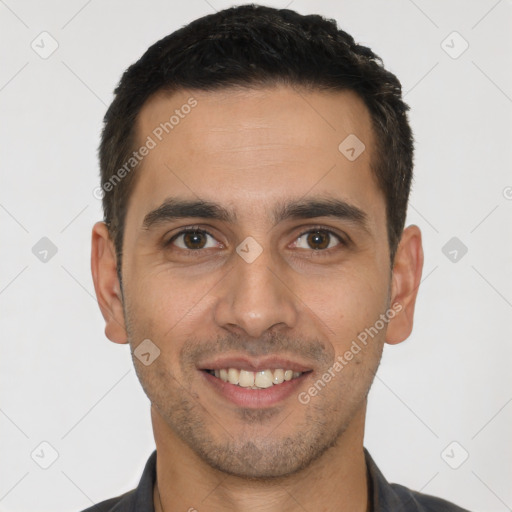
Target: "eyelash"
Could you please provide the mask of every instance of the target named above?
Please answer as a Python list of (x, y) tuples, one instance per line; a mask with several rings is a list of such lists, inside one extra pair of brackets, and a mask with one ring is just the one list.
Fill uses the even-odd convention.
[[(180, 231), (176, 234), (171, 237), (167, 242), (164, 242), (164, 247), (171, 246), (172, 242), (181, 236), (191, 233), (199, 233), (208, 235), (215, 239), (215, 236), (211, 233), (203, 228), (198, 227), (194, 226), (189, 227), (185, 228)], [(194, 250), (178, 248), (180, 250), (185, 251), (189, 253), (198, 253), (195, 255), (200, 255), (203, 249), (198, 249)]]
[[(296, 240), (307, 234), (317, 231), (321, 231), (334, 237), (339, 241), (340, 245), (347, 247), (350, 242), (326, 226), (317, 225), (307, 229), (295, 237)], [(191, 233), (199, 233), (208, 235), (215, 239), (215, 236), (207, 230), (198, 226), (190, 226), (183, 229), (171, 237), (168, 241), (164, 242), (164, 247), (167, 248), (179, 237)], [(318, 256), (322, 257), (330, 255), (332, 250), (337, 248), (336, 247), (328, 249), (318, 249), (320, 250), (310, 249), (310, 252), (314, 253), (316, 258)], [(188, 253), (197, 253), (196, 256), (200, 256), (203, 249), (187, 249), (177, 248)]]
[[(325, 226), (317, 225), (319, 226), (314, 226), (300, 233), (295, 239), (296, 240), (304, 235), (317, 231), (320, 231), (336, 238), (341, 246), (346, 247), (349, 245), (346, 239), (329, 228)], [(321, 250), (310, 249), (309, 251), (317, 257), (331, 256), (332, 251), (337, 249), (337, 247), (333, 247), (328, 249), (319, 249)]]

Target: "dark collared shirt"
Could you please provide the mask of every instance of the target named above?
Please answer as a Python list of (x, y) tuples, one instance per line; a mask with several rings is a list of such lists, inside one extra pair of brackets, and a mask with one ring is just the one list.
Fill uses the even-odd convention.
[[(371, 503), (370, 511), (375, 512), (469, 512), (443, 499), (413, 491), (399, 484), (389, 484), (372, 459), (369, 453), (365, 448), (365, 454), (369, 480)], [(102, 502), (81, 512), (154, 512), (153, 492), (156, 474), (156, 449), (148, 459), (138, 487), (122, 495)]]

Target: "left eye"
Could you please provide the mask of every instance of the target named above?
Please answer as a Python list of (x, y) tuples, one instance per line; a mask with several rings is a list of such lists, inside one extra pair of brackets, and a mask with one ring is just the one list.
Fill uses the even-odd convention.
[(300, 248), (318, 250), (329, 249), (337, 245), (342, 242), (341, 238), (337, 235), (329, 231), (316, 229), (318, 230), (311, 230), (302, 234), (296, 239), (295, 246)]

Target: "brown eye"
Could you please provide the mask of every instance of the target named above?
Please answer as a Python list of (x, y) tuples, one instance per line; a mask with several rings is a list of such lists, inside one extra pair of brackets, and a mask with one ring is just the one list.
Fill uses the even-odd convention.
[(311, 248), (316, 249), (314, 250), (321, 249), (325, 249), (329, 245), (330, 237), (327, 233), (319, 231), (315, 231), (310, 233), (307, 238), (307, 241)]
[(296, 247), (306, 249), (320, 250), (329, 249), (341, 243), (340, 237), (333, 233), (327, 230), (321, 230), (317, 229), (315, 230), (311, 230), (304, 233), (299, 236), (296, 241)]
[(186, 233), (183, 237), (184, 245), (189, 249), (199, 249), (203, 248), (206, 243), (206, 238), (204, 234), (199, 232), (192, 232)]
[(180, 248), (186, 250), (196, 250), (214, 247), (216, 246), (214, 242), (209, 242), (208, 237), (212, 238), (214, 237), (204, 230), (184, 230), (171, 238), (167, 245), (175, 245)]

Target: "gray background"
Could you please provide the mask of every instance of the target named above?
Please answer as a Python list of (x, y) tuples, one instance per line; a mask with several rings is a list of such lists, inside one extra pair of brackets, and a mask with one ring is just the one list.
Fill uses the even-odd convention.
[[(147, 458), (154, 447), (147, 400), (133, 370), (128, 347), (110, 343), (103, 334), (104, 323), (95, 299), (89, 265), (91, 224), (102, 218), (101, 205), (92, 192), (98, 185), (97, 145), (103, 116), (122, 71), (152, 43), (195, 18), (233, 4), (222, 0), (128, 2), (119, 0), (28, 1), (0, 0), (1, 67), (0, 72), (0, 126), (2, 186), (0, 190), (1, 251), (0, 300), (2, 332), (0, 425), (1, 433), (0, 511), (76, 511), (136, 487)], [(388, 479), (451, 500), (474, 511), (504, 511), (512, 508), (512, 426), (511, 325), (512, 292), (510, 218), (512, 208), (511, 143), (511, 37), (512, 5), (510, 1), (317, 1), (285, 0), (266, 3), (276, 7), (289, 7), (303, 13), (320, 13), (337, 20), (356, 40), (373, 48), (402, 82), (416, 139), (416, 175), (407, 222), (422, 228), (426, 256), (423, 281), (419, 294), (414, 332), (406, 343), (387, 348), (370, 396), (365, 444)]]

